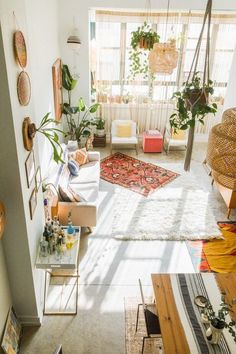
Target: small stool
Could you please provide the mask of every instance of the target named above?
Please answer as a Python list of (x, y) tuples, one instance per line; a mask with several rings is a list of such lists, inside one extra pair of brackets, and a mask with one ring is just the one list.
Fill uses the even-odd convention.
[(162, 152), (163, 146), (163, 137), (161, 133), (157, 130), (150, 130), (148, 131), (143, 133), (143, 150), (145, 153), (150, 152)]

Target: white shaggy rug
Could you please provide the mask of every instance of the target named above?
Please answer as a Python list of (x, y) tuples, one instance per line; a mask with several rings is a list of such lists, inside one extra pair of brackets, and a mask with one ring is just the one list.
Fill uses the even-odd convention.
[(152, 193), (148, 198), (144, 197), (125, 188), (115, 186), (114, 203), (112, 229), (112, 236), (117, 239), (128, 240), (193, 240), (219, 238), (223, 238), (214, 215), (218, 214), (213, 210), (219, 206), (212, 194), (201, 187), (192, 174), (181, 171), (181, 175), (168, 184)]

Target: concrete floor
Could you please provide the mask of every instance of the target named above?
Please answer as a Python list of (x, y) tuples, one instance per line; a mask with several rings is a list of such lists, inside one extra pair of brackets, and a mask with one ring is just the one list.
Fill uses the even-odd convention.
[[(44, 317), (42, 326), (38, 328), (25, 328), (22, 342), (21, 353), (34, 354), (51, 354), (60, 342), (63, 346), (63, 354), (125, 354), (124, 309), (124, 297), (140, 296), (137, 282), (140, 277), (144, 286), (144, 291), (147, 296), (152, 294), (150, 273), (190, 273), (194, 272), (193, 266), (186, 247), (185, 242), (161, 241), (119, 241), (112, 239), (109, 235), (111, 223), (111, 214), (112, 201), (107, 193), (108, 187), (112, 189), (112, 185), (108, 186), (106, 182), (102, 181), (100, 194), (101, 202), (99, 222), (93, 233), (89, 236), (85, 233), (81, 236), (80, 259), (80, 265), (79, 308), (77, 316), (50, 316)], [(194, 148), (191, 172), (195, 175), (201, 185), (215, 195), (219, 207), (217, 216), (219, 220), (226, 220), (226, 207), (218, 191), (211, 187), (210, 179), (201, 164), (205, 157), (206, 145), (204, 141), (196, 139)], [(167, 168), (168, 163), (183, 163), (184, 151), (171, 151), (167, 157), (165, 153), (159, 154), (145, 154), (140, 150), (138, 158), (147, 162), (155, 163)], [(100, 149), (102, 158), (110, 153), (108, 148)], [(135, 156), (135, 152), (131, 150), (123, 152)], [(234, 212), (231, 219), (236, 219)]]

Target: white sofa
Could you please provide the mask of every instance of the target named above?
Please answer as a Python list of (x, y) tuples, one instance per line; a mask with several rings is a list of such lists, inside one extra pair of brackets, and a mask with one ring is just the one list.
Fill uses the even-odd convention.
[[(73, 225), (77, 226), (88, 227), (90, 228), (96, 226), (97, 220), (98, 197), (100, 174), (100, 152), (88, 151), (88, 158), (89, 162), (81, 166), (80, 167), (78, 176), (74, 177), (71, 174), (68, 179), (68, 183), (71, 188), (81, 196), (84, 201), (78, 202), (66, 202), (58, 200), (58, 214), (59, 220), (62, 225), (67, 225), (68, 219), (68, 214), (71, 210)], [(61, 179), (64, 178), (63, 173), (63, 169), (66, 167), (62, 164), (57, 164), (51, 159), (47, 180), (46, 183), (51, 183), (58, 189)], [(62, 144), (64, 152), (63, 159), (67, 164), (68, 158), (68, 151), (65, 144)]]

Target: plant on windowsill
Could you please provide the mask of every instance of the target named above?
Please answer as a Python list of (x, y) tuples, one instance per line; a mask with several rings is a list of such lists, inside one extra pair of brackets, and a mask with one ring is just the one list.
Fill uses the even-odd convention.
[(149, 51), (153, 48), (154, 43), (159, 42), (160, 37), (157, 32), (153, 30), (151, 26), (145, 21), (143, 25), (139, 26), (137, 30), (132, 32), (131, 43), (131, 49), (129, 53), (130, 54), (129, 58), (131, 62), (130, 74), (130, 78), (134, 80), (137, 74), (144, 74), (145, 77), (148, 77), (149, 68), (148, 67), (148, 55)]
[(80, 146), (82, 137), (87, 137), (91, 135), (91, 126), (95, 125), (93, 115), (98, 109), (100, 103), (95, 103), (88, 107), (86, 106), (84, 101), (82, 97), (80, 97), (77, 105), (72, 105), (71, 95), (73, 90), (76, 86), (77, 82), (71, 75), (69, 69), (67, 65), (62, 65), (62, 84), (63, 88), (67, 91), (67, 97), (69, 102), (63, 103), (63, 113), (66, 118), (67, 127), (68, 131), (66, 131), (66, 136), (71, 140), (77, 141)]
[(206, 331), (206, 336), (210, 343), (214, 344), (218, 344), (221, 338), (222, 332), (224, 328), (228, 329), (229, 333), (231, 334), (236, 344), (236, 332), (235, 327), (236, 321), (232, 319), (228, 320), (226, 317), (232, 312), (232, 305), (236, 305), (236, 299), (232, 300), (231, 304), (225, 303), (225, 297), (226, 293), (222, 292), (221, 297), (220, 309), (216, 313), (208, 299), (205, 306), (201, 311), (201, 315), (204, 322), (210, 324)]

